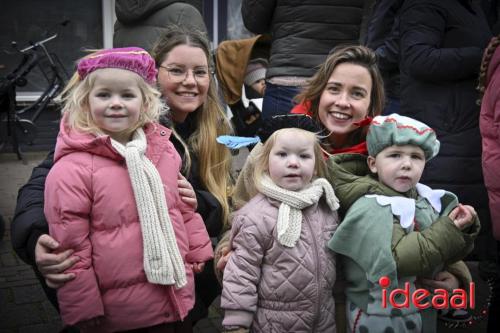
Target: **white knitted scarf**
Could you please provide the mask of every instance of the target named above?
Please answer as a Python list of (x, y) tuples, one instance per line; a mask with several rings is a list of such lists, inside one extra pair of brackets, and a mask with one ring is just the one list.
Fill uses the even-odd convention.
[(132, 141), (128, 142), (125, 146), (115, 140), (111, 140), (112, 145), (125, 159), (132, 186), (141, 225), (143, 241), (143, 258), (144, 270), (148, 281), (155, 284), (170, 285), (174, 284), (178, 289), (187, 283), (184, 263), (179, 250), (171, 221), (169, 216), (167, 203), (165, 197), (162, 180), (155, 166), (145, 155), (147, 143), (144, 131), (140, 127), (133, 135)]
[(300, 237), (302, 221), (302, 209), (310, 206), (318, 202), (324, 193), (326, 201), (331, 210), (334, 211), (339, 208), (339, 202), (330, 183), (325, 178), (319, 178), (313, 181), (310, 185), (299, 191), (292, 191), (284, 189), (276, 185), (268, 176), (264, 176), (260, 182), (259, 191), (263, 194), (271, 198), (281, 202), (279, 209), (277, 226), (278, 240), (282, 245), (289, 247), (294, 247), (297, 241)]

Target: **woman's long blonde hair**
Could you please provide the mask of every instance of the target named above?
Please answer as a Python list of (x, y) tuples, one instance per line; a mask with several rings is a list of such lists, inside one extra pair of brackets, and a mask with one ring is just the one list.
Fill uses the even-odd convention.
[[(190, 155), (188, 147), (197, 155), (200, 165), (199, 171), (201, 180), (208, 191), (215, 196), (222, 207), (223, 213), (223, 225), (227, 224), (230, 210), (228, 200), (228, 196), (232, 189), (231, 180), (231, 156), (229, 150), (216, 142), (216, 138), (221, 135), (231, 134), (232, 130), (219, 99), (214, 78), (211, 74), (206, 102), (195, 112), (195, 131), (186, 144), (176, 133), (176, 136), (183, 145), (185, 150), (185, 173), (189, 173)], [(170, 26), (167, 32), (160, 37), (153, 49), (152, 54), (157, 65), (161, 64), (173, 48), (180, 45), (186, 45), (199, 48), (205, 53), (210, 70), (213, 71), (214, 66), (208, 40), (202, 32), (176, 26)]]

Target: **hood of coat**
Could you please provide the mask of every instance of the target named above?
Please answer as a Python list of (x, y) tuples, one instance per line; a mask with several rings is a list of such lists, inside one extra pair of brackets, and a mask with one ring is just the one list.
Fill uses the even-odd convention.
[(489, 82), (496, 71), (500, 65), (500, 46), (497, 46), (497, 47), (493, 55), (489, 65), (488, 67), (486, 79), (486, 84), (487, 86)]
[(184, 2), (190, 4), (195, 7), (202, 13), (202, 5), (200, 0), (190, 1), (166, 0), (149, 0), (145, 1), (131, 0), (116, 0), (115, 6), (115, 10), (116, 16), (119, 21), (124, 24), (131, 24), (136, 23), (145, 19), (149, 16), (153, 14), (157, 11), (162, 8), (170, 5), (177, 2)]
[(151, 0), (147, 1), (127, 0), (117, 0), (115, 6), (115, 12), (118, 20), (123, 23), (133, 23), (146, 18), (155, 12), (159, 9), (169, 5), (177, 1), (172, 0)]
[[(54, 156), (54, 162), (58, 161), (62, 157), (71, 153), (78, 152), (87, 152), (96, 155), (120, 161), (124, 159), (111, 144), (111, 138), (107, 135), (99, 136), (89, 133), (80, 132), (69, 128), (66, 120), (67, 116), (64, 115), (60, 123), (60, 128), (57, 140)], [(157, 145), (151, 145), (150, 137), (154, 135), (158, 135), (164, 138), (164, 141), (168, 141), (172, 131), (158, 124), (149, 124), (144, 127), (144, 129), (148, 143), (147, 151), (147, 155), (158, 149)]]

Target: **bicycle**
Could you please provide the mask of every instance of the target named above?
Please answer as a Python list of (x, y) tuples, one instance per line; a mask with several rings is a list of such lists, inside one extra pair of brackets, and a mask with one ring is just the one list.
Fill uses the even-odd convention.
[[(68, 76), (63, 66), (57, 56), (53, 53), (49, 52), (44, 44), (56, 38), (58, 34), (53, 35), (19, 50), (17, 46), (17, 42), (13, 41), (11, 44), (15, 51), (22, 55), (22, 59), (14, 70), (5, 77), (0, 80), (0, 121), (2, 128), (6, 128), (0, 138), (0, 152), (8, 141), (11, 141), (13, 150), (17, 155), (18, 159), (26, 163), (19, 144), (23, 143), (31, 145), (35, 140), (37, 133), (37, 127), (35, 123), (41, 113), (56, 96), (62, 91)], [(16, 99), (16, 87), (24, 87), (28, 82), (27, 76), (35, 67), (39, 68), (48, 83), (47, 87), (35, 102), (19, 110)], [(26, 115), (33, 114), (28, 118), (21, 118), (22, 114)]]

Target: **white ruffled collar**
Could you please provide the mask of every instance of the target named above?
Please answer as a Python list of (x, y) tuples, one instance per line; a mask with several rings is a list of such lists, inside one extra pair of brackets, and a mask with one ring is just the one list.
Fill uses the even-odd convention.
[[(390, 205), (392, 213), (400, 217), (400, 223), (403, 228), (409, 228), (413, 223), (415, 215), (415, 207), (416, 203), (415, 199), (408, 198), (401, 196), (368, 195), (365, 196), (369, 198), (375, 198), (378, 204), (382, 206)], [(444, 195), (445, 191), (440, 189), (434, 190), (424, 184), (418, 183), (416, 186), (417, 191), (420, 196), (426, 199), (437, 212), (440, 213), (442, 208), (441, 199)]]

